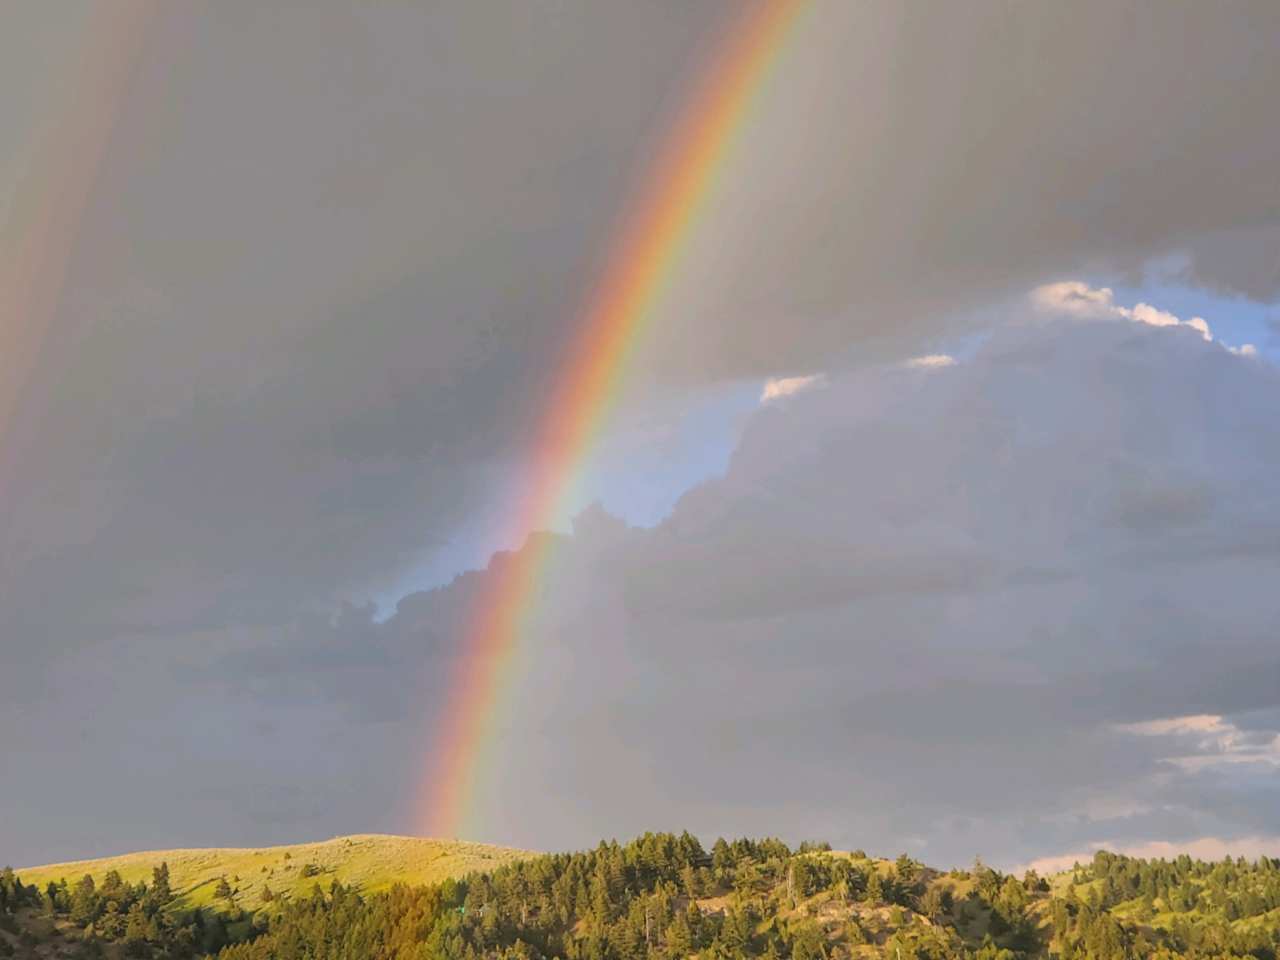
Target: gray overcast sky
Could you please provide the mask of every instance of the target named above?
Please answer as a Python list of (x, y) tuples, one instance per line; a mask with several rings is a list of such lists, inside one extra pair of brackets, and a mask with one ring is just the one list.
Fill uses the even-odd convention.
[[(647, 484), (671, 513), (646, 530), (591, 508), (566, 537), (511, 699), (476, 838), (552, 849), (655, 828), (809, 837), (948, 864), (977, 854), (1006, 865), (1110, 844), (1139, 850), (1161, 842), (1280, 853), (1280, 609), (1280, 419), (1280, 177), (1280, 7), (1267, 2), (911, 5), (814, 1), (753, 109), (639, 352), (586, 496), (627, 503)], [(280, 842), (358, 831), (415, 829), (414, 793), (458, 647), (460, 609), (485, 572), (430, 591), (402, 586), (485, 566), (494, 518), (632, 188), (739, 4), (546, 1), (477, 4), (223, 3), (19, 4), (0, 40), (0, 661), (0, 860), (23, 864), (144, 847)], [(376, 618), (369, 597), (401, 599), (392, 616)]]

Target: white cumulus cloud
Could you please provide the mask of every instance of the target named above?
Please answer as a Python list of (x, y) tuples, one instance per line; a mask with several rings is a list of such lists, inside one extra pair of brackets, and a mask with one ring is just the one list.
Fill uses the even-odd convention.
[(1224, 764), (1259, 764), (1264, 768), (1280, 768), (1280, 734), (1268, 732), (1261, 735), (1243, 729), (1220, 715), (1196, 714), (1121, 725), (1118, 730), (1139, 736), (1168, 738), (1171, 749), (1165, 761), (1185, 770), (1193, 771)]
[(1183, 326), (1196, 330), (1207, 341), (1213, 339), (1209, 326), (1203, 318), (1196, 316), (1184, 321), (1171, 313), (1141, 301), (1131, 308), (1116, 304), (1112, 289), (1107, 287), (1095, 288), (1082, 281), (1070, 280), (1043, 285), (1034, 289), (1031, 294), (1032, 303), (1043, 312), (1061, 314), (1091, 319), (1119, 318), (1158, 327), (1174, 327)]
[(760, 402), (765, 403), (792, 395), (821, 385), (825, 380), (824, 375), (820, 373), (810, 375), (779, 378), (769, 378), (764, 384), (760, 397)]
[(906, 362), (906, 366), (912, 368), (939, 368), (953, 366), (956, 362), (955, 358), (947, 354), (929, 354), (912, 358)]

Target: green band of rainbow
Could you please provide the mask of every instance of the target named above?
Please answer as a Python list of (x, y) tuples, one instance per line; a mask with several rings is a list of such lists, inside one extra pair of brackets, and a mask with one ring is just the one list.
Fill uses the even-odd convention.
[[(615, 244), (557, 379), (557, 385), (537, 432), (530, 480), (511, 509), (513, 538), (547, 527), (569, 506), (585, 459), (620, 389), (627, 361), (647, 327), (741, 127), (807, 0), (761, 0), (741, 15), (719, 49), (702, 82), (673, 127)], [(474, 799), (478, 774), (496, 744), (495, 710), (506, 689), (523, 628), (534, 606), (536, 585), (554, 547), (553, 538), (532, 538), (523, 549), (492, 567), (466, 627), (462, 655), (434, 733), (435, 744), (422, 790), (422, 830), (436, 836), (457, 836), (476, 830)]]

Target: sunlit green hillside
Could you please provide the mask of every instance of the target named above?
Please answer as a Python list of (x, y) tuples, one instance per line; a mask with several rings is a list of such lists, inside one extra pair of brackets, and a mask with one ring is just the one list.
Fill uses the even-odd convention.
[(219, 882), (225, 878), (231, 890), (230, 904), (253, 911), (263, 905), (264, 890), (270, 889), (273, 901), (309, 893), (317, 883), (326, 888), (335, 880), (370, 894), (398, 883), (428, 884), (478, 871), (486, 871), (531, 854), (524, 851), (476, 843), (371, 834), (335, 838), (324, 842), (271, 847), (188, 849), (140, 852), (99, 859), (52, 864), (18, 870), (23, 882), (44, 888), (48, 882), (64, 879), (73, 884), (87, 873), (100, 885), (109, 871), (117, 871), (125, 883), (151, 882), (154, 868), (166, 862), (177, 908), (212, 905)]

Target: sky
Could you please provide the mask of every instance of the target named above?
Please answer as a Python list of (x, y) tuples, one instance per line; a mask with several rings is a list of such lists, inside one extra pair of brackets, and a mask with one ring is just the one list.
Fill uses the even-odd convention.
[(500, 705), (470, 839), (557, 850), (657, 829), (806, 838), (944, 865), (1067, 863), (1096, 849), (1280, 855), (1280, 371), (1279, 7), (1269, 2), (921, 6), (812, 0), (749, 111), (583, 468), (583, 482), (547, 532), (511, 529), (508, 513), (581, 313), (637, 184), (741, 4), (726, 2), (275, 3), (96, 4), (20, 4), (0, 40), (0, 858), (17, 866), (148, 848), (277, 844), (358, 832), (417, 833), (419, 786), (465, 645), (467, 607), (530, 534), (558, 538)]

